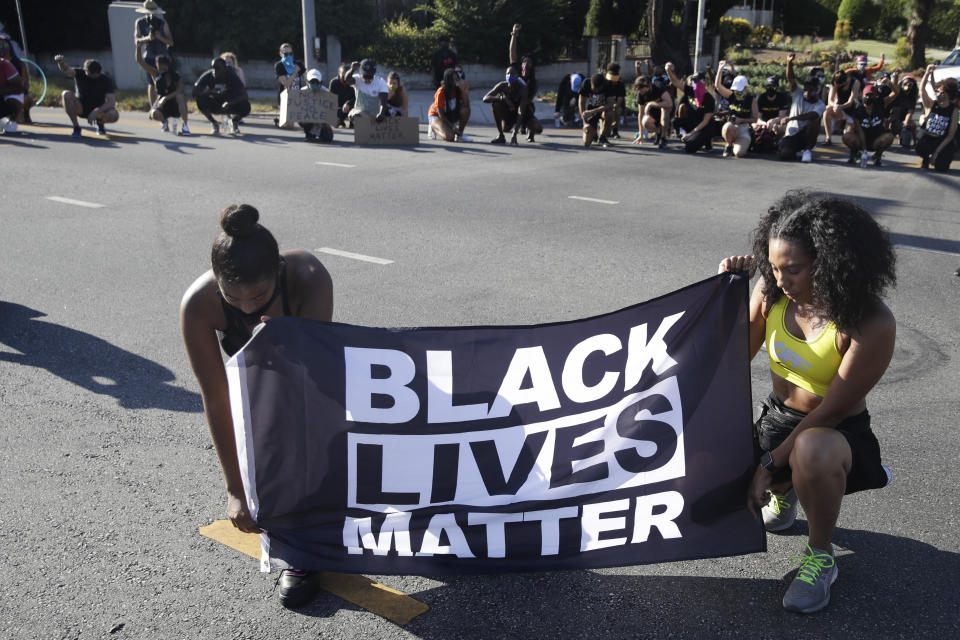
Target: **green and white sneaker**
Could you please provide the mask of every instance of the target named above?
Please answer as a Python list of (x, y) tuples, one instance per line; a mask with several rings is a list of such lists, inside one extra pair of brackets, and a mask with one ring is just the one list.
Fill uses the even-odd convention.
[(783, 598), (783, 606), (786, 610), (799, 613), (813, 613), (826, 607), (830, 601), (830, 588), (837, 579), (838, 571), (832, 551), (825, 551), (813, 548), (807, 543), (806, 548), (809, 553), (791, 558), (800, 567), (794, 579)]
[(784, 530), (792, 526), (796, 518), (798, 501), (795, 489), (791, 487), (786, 493), (778, 494), (771, 491), (769, 502), (762, 507), (761, 511), (765, 528), (769, 532), (776, 532)]

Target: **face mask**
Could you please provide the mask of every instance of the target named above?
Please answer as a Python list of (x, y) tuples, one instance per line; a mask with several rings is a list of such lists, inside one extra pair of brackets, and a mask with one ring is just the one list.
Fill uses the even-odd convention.
[(619, 75), (612, 74), (608, 73), (607, 75), (606, 73), (606, 79), (609, 81), (614, 82), (618, 82), (619, 80)]
[(771, 86), (766, 88), (765, 92), (766, 92), (767, 96), (771, 96), (771, 97), (775, 95), (777, 91), (776, 87)]
[(455, 71), (456, 74), (459, 79), (464, 79), (465, 75), (463, 71), (462, 70), (459, 70)]
[(395, 82), (388, 82), (388, 85), (387, 85), (389, 89), (394, 90), (398, 88), (399, 87), (399, 83)]
[(875, 104), (876, 102), (876, 97), (872, 96), (867, 96), (869, 97), (864, 97), (863, 101), (865, 105), (869, 105), (871, 106)]
[(508, 74), (506, 75), (505, 76), (505, 81), (509, 83), (513, 83), (517, 80), (517, 76)]
[(293, 55), (291, 54), (284, 54), (281, 59), (285, 64), (288, 63), (292, 63), (293, 61)]
[(698, 104), (702, 104), (706, 94), (706, 90), (704, 82), (694, 82), (693, 88), (694, 96)]
[(804, 91), (804, 99), (808, 102), (812, 103), (817, 101), (817, 93), (814, 91)]
[(745, 96), (745, 92), (739, 91), (735, 92), (734, 93), (734, 97), (738, 100), (743, 100), (744, 96)]
[(310, 89), (313, 90), (318, 90), (322, 88), (322, 83), (318, 81), (314, 80), (310, 80), (308, 83)]

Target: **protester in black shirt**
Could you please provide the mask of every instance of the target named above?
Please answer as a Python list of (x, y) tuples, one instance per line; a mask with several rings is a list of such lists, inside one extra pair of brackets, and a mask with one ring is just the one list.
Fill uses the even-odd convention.
[(583, 122), (583, 145), (588, 148), (595, 140), (604, 148), (610, 145), (607, 137), (612, 123), (616, 100), (616, 96), (612, 85), (600, 72), (583, 81), (580, 91), (578, 104), (581, 118)]
[(674, 119), (674, 127), (684, 145), (685, 153), (696, 153), (699, 149), (708, 147), (713, 128), (713, 119), (716, 108), (716, 102), (714, 98), (706, 89), (704, 73), (692, 75), (688, 84), (683, 87), (683, 95), (678, 102), (677, 115)]
[(886, 102), (889, 116), (889, 127), (892, 134), (900, 136), (900, 144), (907, 149), (913, 145), (916, 123), (913, 119), (919, 94), (916, 78), (911, 75), (906, 75), (897, 82), (891, 82), (891, 95)]
[(916, 153), (922, 157), (922, 169), (928, 169), (932, 162), (936, 171), (943, 172), (948, 171), (956, 149), (955, 137), (958, 124), (957, 107), (954, 103), (960, 93), (956, 79), (950, 78), (941, 83), (936, 90), (936, 100), (931, 98), (926, 86), (932, 82), (935, 65), (928, 65), (919, 86), (919, 90), (925, 113), (923, 128), (926, 134), (916, 144)]
[[(134, 33), (136, 53), (142, 57), (145, 63), (150, 66), (156, 66), (156, 57), (163, 55), (169, 58), (173, 40), (169, 24), (163, 18), (164, 11), (152, 0), (145, 0), (140, 8), (136, 9), (136, 13), (147, 14), (136, 20)], [(148, 84), (148, 99), (151, 104), (155, 104), (158, 98), (155, 89), (155, 84), (151, 80)]]
[(529, 97), (526, 86), (520, 78), (520, 69), (512, 64), (506, 71), (505, 80), (498, 83), (483, 97), (482, 101), (491, 105), (493, 115), (499, 134), (491, 143), (496, 144), (502, 144), (506, 142), (504, 132), (512, 129), (511, 144), (516, 145), (522, 115), (525, 111)]
[(338, 100), (337, 123), (336, 127), (341, 127), (348, 126), (352, 128), (352, 122), (347, 121), (347, 114), (352, 110), (355, 100), (355, 91), (352, 85), (348, 84), (345, 79), (347, 75), (351, 70), (351, 65), (348, 63), (342, 63), (338, 69), (338, 76), (330, 81), (329, 90), (336, 95)]
[(759, 119), (753, 126), (753, 141), (750, 150), (759, 153), (776, 153), (779, 140), (783, 135), (785, 127), (784, 120), (788, 115), (791, 104), (791, 97), (786, 93), (779, 90), (779, 77), (771, 76), (764, 81), (764, 91), (754, 99)]
[(431, 56), (431, 66), (433, 75), (434, 89), (439, 88), (442, 84), (444, 72), (448, 69), (455, 67), (458, 62), (458, 57), (456, 52), (450, 48), (450, 37), (447, 35), (441, 35), (438, 40), (439, 44), (439, 49)]
[(212, 126), (211, 135), (220, 135), (220, 126), (213, 114), (225, 114), (231, 117), (233, 134), (240, 134), (239, 121), (250, 113), (251, 108), (244, 85), (236, 74), (228, 67), (223, 59), (215, 58), (211, 63), (211, 67), (198, 78), (194, 86), (193, 94), (197, 107), (210, 122)]
[[(158, 55), (155, 59), (155, 65), (150, 65), (145, 62), (141, 51), (137, 50), (135, 58), (151, 79), (158, 99), (150, 105), (149, 118), (162, 122), (162, 130), (166, 132), (170, 130), (168, 122), (170, 118), (182, 118), (182, 127), (180, 135), (189, 136), (191, 132), (188, 127), (187, 110), (180, 75), (170, 67), (170, 59), (165, 55)], [(177, 124), (173, 124), (173, 133), (178, 135)]]
[(535, 135), (542, 133), (543, 129), (542, 125), (534, 115), (535, 107), (535, 100), (538, 89), (538, 83), (536, 77), (534, 60), (530, 54), (519, 57), (517, 40), (521, 29), (521, 24), (515, 24), (511, 30), (509, 46), (509, 58), (511, 66), (518, 66), (520, 70), (520, 79), (526, 86), (528, 98), (524, 111), (520, 115), (521, 132), (527, 132), (529, 142), (535, 142)]
[(63, 91), (61, 95), (64, 109), (73, 124), (72, 137), (81, 137), (81, 131), (78, 121), (78, 116), (86, 118), (91, 125), (96, 124), (98, 134), (106, 135), (105, 124), (115, 122), (120, 118), (116, 108), (116, 100), (114, 84), (110, 76), (103, 72), (101, 64), (97, 60), (89, 59), (84, 62), (83, 67), (73, 68), (65, 64), (63, 55), (56, 55), (54, 59), (61, 71), (69, 78), (74, 79), (76, 91)]
[(874, 152), (873, 161), (875, 166), (882, 166), (881, 154), (892, 144), (893, 135), (886, 130), (885, 123), (885, 113), (875, 85), (871, 84), (866, 86), (863, 92), (861, 103), (847, 113), (853, 122), (843, 135), (843, 142), (850, 150), (849, 164), (854, 164), (859, 160), (865, 163), (868, 150)]
[(665, 148), (669, 128), (663, 121), (671, 115), (673, 107), (673, 101), (670, 94), (662, 85), (653, 83), (649, 77), (642, 75), (636, 78), (634, 85), (637, 92), (637, 104), (639, 112), (639, 125), (634, 144), (642, 144), (645, 131), (656, 135), (655, 143), (658, 148)]
[(626, 87), (624, 82), (620, 78), (620, 65), (614, 62), (607, 64), (605, 78), (611, 85), (613, 93), (615, 97), (615, 108), (611, 115), (612, 119), (610, 130), (610, 136), (613, 138), (620, 138), (619, 131), (619, 126), (622, 121), (625, 111)]
[(584, 79), (584, 74), (574, 73), (564, 76), (561, 80), (557, 92), (554, 117), (557, 128), (563, 125), (570, 125), (579, 121), (579, 118), (577, 106), (579, 91)]
[[(734, 155), (739, 158), (745, 157), (752, 141), (752, 130), (751, 125), (759, 120), (759, 113), (757, 105), (752, 94), (748, 92), (748, 79), (743, 74), (734, 77), (728, 89), (722, 82), (721, 72), (718, 72), (715, 82), (715, 89), (718, 95), (727, 100), (729, 113), (719, 132), (726, 145), (723, 153), (723, 157)], [(721, 61), (719, 67), (723, 69), (727, 61)]]

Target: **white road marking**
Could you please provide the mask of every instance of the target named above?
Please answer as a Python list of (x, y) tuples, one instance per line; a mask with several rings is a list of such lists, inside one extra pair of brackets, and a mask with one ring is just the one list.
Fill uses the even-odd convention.
[(383, 265), (392, 264), (394, 261), (386, 259), (350, 252), (327, 247), (321, 247), (315, 251), (352, 259), (369, 262), (376, 264)]
[(47, 196), (46, 199), (57, 202), (67, 204), (89, 208), (102, 208), (106, 205), (78, 200), (57, 196)]
[(317, 165), (339, 167), (344, 168), (355, 168), (356, 165), (340, 163), (330, 162), (325, 162), (319, 161), (315, 163)]
[(573, 196), (568, 196), (568, 199), (572, 199), (597, 203), (614, 205), (619, 203), (619, 201), (614, 201), (602, 199), (587, 197), (577, 196), (571, 195)]
[(895, 244), (894, 246), (897, 248), (906, 249), (937, 254), (942, 255), (948, 255), (953, 256), (960, 255), (956, 252), (941, 250), (925, 248), (912, 245), (902, 244)]

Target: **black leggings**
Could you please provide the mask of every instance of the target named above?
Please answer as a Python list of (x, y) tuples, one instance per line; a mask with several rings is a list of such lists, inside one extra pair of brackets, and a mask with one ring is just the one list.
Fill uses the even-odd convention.
[[(937, 156), (934, 165), (934, 169), (938, 171), (944, 172), (948, 171), (956, 150), (956, 139), (949, 141)], [(929, 159), (929, 157), (936, 149), (943, 140), (943, 136), (935, 136), (927, 134), (916, 143), (916, 153), (924, 159)]]

